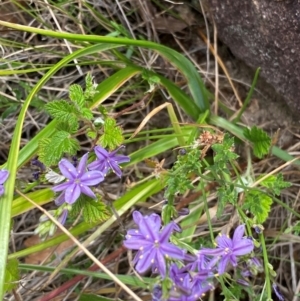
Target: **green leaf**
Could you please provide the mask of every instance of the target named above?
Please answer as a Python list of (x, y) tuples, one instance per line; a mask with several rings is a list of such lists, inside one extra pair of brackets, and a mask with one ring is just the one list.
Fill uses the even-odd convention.
[(77, 122), (76, 114), (76, 110), (71, 104), (64, 100), (56, 100), (46, 104), (45, 107), (46, 111), (50, 114), (52, 118), (56, 118), (61, 122), (68, 122), (73, 123)]
[(234, 138), (230, 138), (228, 134), (225, 134), (224, 137), (223, 142), (212, 145), (212, 149), (215, 151), (214, 160), (215, 165), (220, 167), (221, 169), (225, 169), (226, 164), (238, 158), (238, 156), (234, 151)]
[(63, 131), (67, 132), (71, 134), (73, 134), (77, 133), (79, 127), (79, 123), (77, 121), (74, 123), (70, 122), (66, 123), (68, 122), (61, 122), (57, 124), (56, 129), (59, 131)]
[(122, 143), (124, 139), (122, 135), (122, 131), (120, 127), (116, 125), (116, 120), (112, 118), (107, 118), (104, 123), (104, 132), (102, 136), (100, 137), (99, 141), (103, 148), (107, 147), (111, 150), (115, 149), (117, 147)]
[(92, 99), (96, 92), (96, 89), (93, 83), (93, 78), (89, 72), (86, 76), (85, 81), (86, 88), (84, 94), (84, 96), (87, 101), (92, 100)]
[(75, 155), (80, 148), (79, 142), (75, 139), (71, 137), (69, 133), (64, 131), (58, 131), (50, 138), (44, 139), (40, 141), (39, 146), (39, 152), (38, 150), (39, 159), (47, 166), (56, 165), (65, 152), (70, 155)]
[(277, 175), (272, 175), (267, 178), (260, 183), (263, 186), (270, 189), (272, 193), (278, 196), (279, 194), (280, 196), (281, 190), (282, 190), (291, 186), (291, 183), (289, 182), (284, 181), (283, 176), (281, 173)]
[(224, 185), (218, 188), (217, 190), (218, 202), (217, 217), (220, 217), (221, 215), (224, 211), (225, 206), (229, 203), (235, 205), (237, 204), (238, 195), (237, 191), (234, 186), (235, 185), (230, 185), (224, 184)]
[(249, 210), (251, 214), (255, 217), (256, 217), (257, 223), (258, 223), (262, 224), (268, 217), (268, 215), (270, 211), (272, 203), (272, 198), (260, 191), (252, 190), (245, 195), (245, 201), (243, 207), (244, 210)]
[(82, 108), (80, 111), (81, 114), (83, 118), (87, 119), (88, 120), (92, 120), (93, 116), (92, 111), (90, 109), (86, 108)]
[(251, 129), (247, 128), (245, 128), (243, 132), (245, 137), (251, 142), (253, 143), (253, 151), (254, 155), (258, 158), (262, 158), (263, 156), (268, 154), (270, 149), (271, 143), (271, 139), (267, 134), (266, 132), (259, 128), (255, 126), (254, 125)]
[(84, 93), (81, 86), (77, 84), (74, 84), (69, 87), (69, 96), (70, 100), (79, 106), (79, 108), (83, 108), (85, 104), (85, 100)]
[(16, 259), (12, 259), (10, 260), (9, 260), (6, 266), (5, 277), (4, 289), (6, 292), (11, 290), (15, 288), (17, 285), (20, 278), (18, 267), (18, 260)]
[(80, 213), (82, 210), (83, 217), (85, 222), (90, 223), (97, 223), (106, 221), (111, 215), (106, 205), (102, 202), (99, 196), (98, 197), (99, 200), (95, 200), (83, 195), (81, 195), (78, 200), (74, 204), (70, 213), (71, 217), (77, 217)]
[(94, 139), (97, 137), (97, 132), (96, 132), (92, 130), (88, 130), (87, 133), (86, 133), (89, 138)]

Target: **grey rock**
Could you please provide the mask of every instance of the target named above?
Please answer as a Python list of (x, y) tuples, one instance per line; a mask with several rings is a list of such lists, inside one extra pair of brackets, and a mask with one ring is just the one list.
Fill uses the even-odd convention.
[(229, 47), (233, 54), (254, 69), (261, 67), (261, 76), (265, 78), (266, 82), (270, 83), (278, 93), (284, 96), (285, 100), (291, 109), (300, 113), (300, 5), (300, 1), (286, 0), (277, 1), (273, 0), (208, 0), (207, 2), (209, 15), (214, 19), (217, 26), (219, 38)]

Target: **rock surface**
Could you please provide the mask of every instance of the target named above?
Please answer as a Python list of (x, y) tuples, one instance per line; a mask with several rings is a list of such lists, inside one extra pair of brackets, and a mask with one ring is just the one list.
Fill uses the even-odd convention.
[(261, 74), (267, 82), (274, 86), (275, 90), (284, 97), (287, 103), (293, 111), (300, 112), (300, 0), (240, 0), (236, 1), (228, 0), (208, 0), (209, 11), (217, 26), (219, 38), (229, 47), (234, 55), (253, 68), (261, 67)]

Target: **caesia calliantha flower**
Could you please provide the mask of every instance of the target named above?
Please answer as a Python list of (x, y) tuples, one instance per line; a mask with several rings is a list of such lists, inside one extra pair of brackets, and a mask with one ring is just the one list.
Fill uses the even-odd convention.
[(225, 234), (221, 234), (216, 238), (216, 242), (217, 246), (215, 249), (201, 249), (201, 254), (206, 255), (215, 256), (211, 260), (218, 264), (218, 272), (220, 275), (224, 273), (228, 264), (231, 263), (235, 268), (238, 263), (238, 256), (246, 255), (252, 252), (254, 248), (254, 244), (251, 238), (245, 237), (244, 236), (245, 229), (245, 225), (241, 225), (236, 228), (232, 239)]
[(76, 169), (67, 159), (63, 158), (59, 163), (58, 166), (62, 174), (67, 180), (67, 181), (52, 188), (55, 192), (63, 191), (62, 195), (65, 202), (69, 204), (73, 204), (79, 197), (81, 193), (82, 193), (92, 198), (96, 198), (94, 193), (90, 187), (98, 184), (104, 180), (103, 174), (99, 171), (87, 171), (86, 165), (88, 158), (88, 152), (81, 159)]
[(3, 185), (8, 178), (9, 176), (9, 172), (6, 170), (0, 170), (0, 195), (1, 197), (4, 193), (4, 189)]
[(133, 216), (134, 220), (140, 229), (133, 229), (128, 231), (124, 243), (125, 247), (132, 250), (138, 250), (133, 262), (138, 273), (145, 273), (151, 266), (153, 272), (159, 273), (164, 278), (166, 274), (166, 259), (172, 259), (183, 260), (186, 252), (173, 244), (169, 242), (170, 236), (174, 230), (180, 230), (176, 223), (172, 222), (168, 223), (161, 231), (161, 218), (156, 214), (152, 214), (149, 216), (143, 216), (139, 211), (134, 211)]
[(96, 170), (101, 171), (105, 176), (109, 170), (112, 170), (119, 178), (122, 176), (122, 172), (119, 166), (119, 164), (127, 162), (131, 161), (129, 160), (131, 159), (127, 156), (118, 154), (117, 153), (120, 149), (124, 147), (125, 146), (121, 146), (115, 150), (111, 152), (109, 152), (103, 148), (97, 145), (94, 149), (97, 159), (93, 162), (88, 165), (89, 170)]

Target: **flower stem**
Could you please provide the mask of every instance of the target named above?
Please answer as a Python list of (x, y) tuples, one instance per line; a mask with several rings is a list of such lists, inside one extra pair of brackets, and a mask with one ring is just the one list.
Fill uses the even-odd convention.
[(269, 264), (267, 252), (265, 241), (263, 233), (261, 233), (260, 236), (260, 240), (263, 253), (264, 262), (265, 278), (266, 287), (268, 299), (272, 300), (272, 291), (270, 277)]

